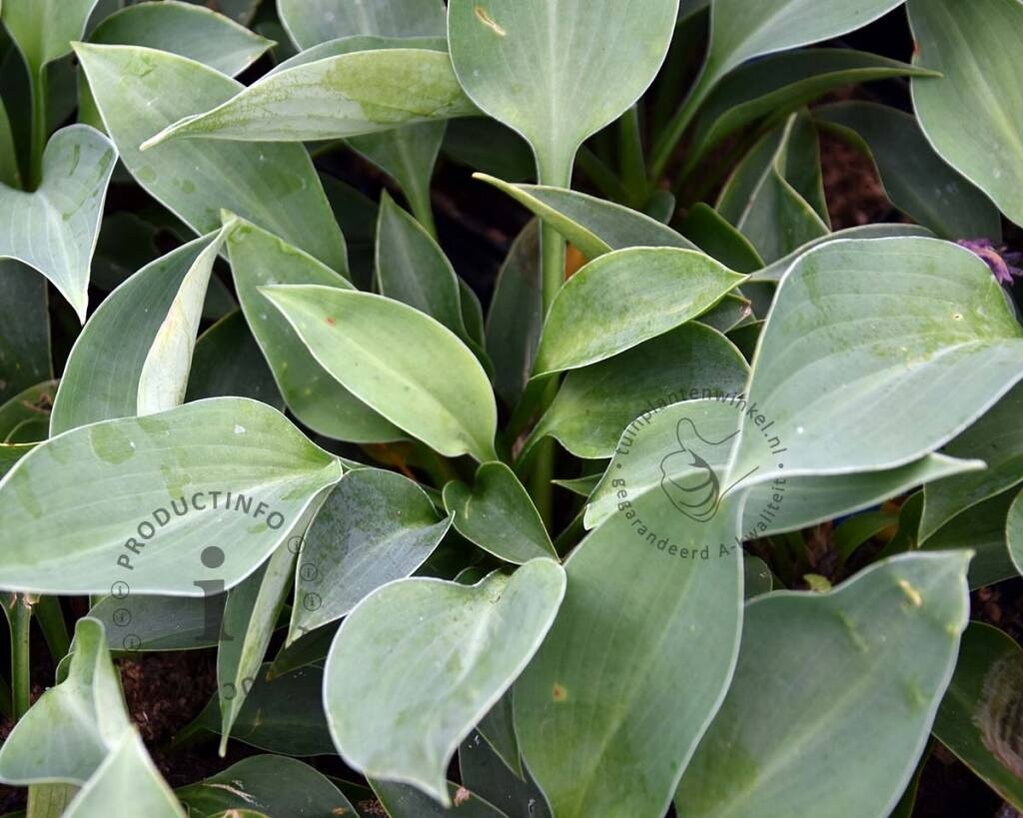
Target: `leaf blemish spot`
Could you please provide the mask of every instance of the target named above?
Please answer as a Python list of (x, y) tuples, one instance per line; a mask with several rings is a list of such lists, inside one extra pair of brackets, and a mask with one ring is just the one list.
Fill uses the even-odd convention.
[(457, 808), (470, 798), (471, 794), (465, 787), (459, 787), (453, 797), (453, 805)]
[(337, 321), (333, 318), (328, 316), (326, 319), (326, 323), (331, 326), (335, 326)]
[(567, 700), (567, 691), (564, 687), (557, 683), (553, 684), (552, 699), (556, 702), (562, 702)]
[(476, 17), (481, 23), (489, 28), (496, 34), (501, 37), (507, 36), (507, 31), (491, 18), (487, 11), (484, 7), (477, 5), (474, 9), (474, 13)]
[(899, 587), (909, 600), (913, 607), (919, 607), (922, 605), (923, 601), (922, 595), (905, 579), (901, 579), (897, 583)]

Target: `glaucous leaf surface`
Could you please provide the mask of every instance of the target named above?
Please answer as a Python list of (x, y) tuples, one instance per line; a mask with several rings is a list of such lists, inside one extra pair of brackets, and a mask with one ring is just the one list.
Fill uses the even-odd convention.
[[(11, 400), (24, 390), (53, 377), (53, 368), (51, 358), (50, 324), (46, 281), (31, 267), (13, 260), (0, 260), (0, 325), (5, 328), (0, 340), (0, 402)], [(6, 433), (1, 425), (0, 432)]]
[[(601, 813), (603, 806), (627, 804), (628, 814), (640, 818), (663, 817), (686, 764), (724, 695), (734, 664), (741, 622), (742, 570), (737, 543), (739, 508), (726, 499), (712, 518), (700, 521), (687, 516), (662, 493), (633, 497), (625, 485), (621, 509), (578, 545), (565, 563), (569, 588), (553, 629), (515, 687), (513, 705), (516, 730), (527, 768), (548, 798), (552, 813), (560, 818), (581, 818)], [(703, 480), (695, 468), (687, 476)]]
[[(254, 678), (258, 675), (277, 620), (290, 588), (297, 553), (285, 546), (279, 546), (263, 566), (229, 591), (224, 609), (221, 633), (217, 657), (217, 691), (220, 704), (221, 726), (220, 755), (225, 756), (231, 730), (240, 713)], [(305, 530), (322, 502), (318, 499), (305, 513), (305, 519), (293, 529), (299, 533)]]
[(673, 403), (716, 395), (736, 395), (742, 393), (748, 376), (748, 367), (740, 352), (719, 331), (691, 322), (602, 362), (569, 372), (550, 407), (535, 427), (531, 439), (535, 441), (548, 434), (554, 437), (569, 451), (579, 457), (594, 459), (611, 457), (625, 429), (637, 418), (646, 417)]
[(107, 649), (103, 626), (96, 620), (86, 617), (78, 621), (67, 679), (46, 691), (19, 721), (0, 749), (0, 779), (9, 784), (65, 783), (84, 784), (100, 766), (123, 736), (132, 734), (118, 676)]
[[(140, 387), (147, 361), (159, 361), (159, 356), (153, 356), (154, 345), (189, 275), (194, 279), (208, 276), (216, 253), (213, 236), (205, 236), (178, 248), (148, 264), (115, 289), (100, 305), (90, 318), (75, 344), (67, 361), (51, 414), (51, 434), (55, 435), (94, 422), (132, 416), (138, 414)], [(187, 368), (178, 375), (176, 386), (185, 387), (188, 374)]]
[(1023, 386), (1018, 385), (1005, 395), (975, 423), (941, 450), (951, 457), (980, 459), (987, 464), (986, 470), (927, 484), (924, 490), (924, 510), (920, 528), (920, 540), (924, 541), (955, 516), (979, 503), (1023, 482), (1023, 432), (1018, 421), (1023, 411)]
[(137, 397), (137, 413), (142, 416), (172, 409), (184, 401), (195, 347), (214, 264), (223, 242), (224, 234), (223, 230), (206, 244), (186, 273), (153, 340), (139, 374)]
[[(1011, 489), (962, 512), (927, 538), (918, 546), (929, 551), (942, 551), (970, 549), (976, 553), (969, 567), (968, 580), (972, 590), (1018, 576), (1019, 571), (1011, 554), (1011, 548), (1007, 541), (1007, 518), (1017, 491)], [(920, 542), (915, 530), (911, 530), (911, 547), (916, 547)]]
[[(970, 252), (946, 242), (918, 237), (882, 240), (833, 242), (803, 256), (784, 277), (759, 343), (749, 390), (750, 407), (729, 473), (738, 476), (757, 468), (754, 482), (768, 482), (778, 476), (839, 474), (890, 469), (910, 462), (941, 446), (980, 416), (1023, 376), (1023, 330), (1009, 311), (1000, 288), (987, 266)], [(767, 421), (785, 449), (783, 462), (761, 463), (751, 453)]]
[(190, 598), (135, 594), (123, 595), (119, 588), (117, 595), (111, 594), (103, 597), (91, 607), (88, 616), (103, 622), (109, 650), (133, 652), (187, 650), (217, 646), (226, 596), (222, 594)]
[(332, 492), (302, 541), (295, 581), (295, 603), (292, 609), (289, 641), (346, 615), (367, 595), (386, 583), (412, 575), (429, 557), (447, 532), (451, 520), (440, 518), (426, 493), (413, 481), (394, 472), (367, 468), (349, 471)]
[(609, 253), (589, 263), (572, 277), (560, 290), (547, 315), (534, 369), (536, 375), (583, 367), (604, 360), (669, 331), (709, 310), (745, 279), (700, 252), (673, 248), (637, 247)]
[(902, 76), (927, 75), (923, 69), (867, 52), (834, 48), (818, 48), (779, 53), (737, 69), (725, 77), (703, 105), (694, 127), (693, 142), (685, 159), (687, 167), (694, 167), (706, 152), (728, 136), (746, 125), (768, 116), (775, 118), (794, 111), (831, 91), (848, 85)]
[(836, 241), (877, 239), (907, 237), (933, 237), (931, 231), (921, 226), (904, 224), (870, 224), (837, 231), (811, 241), (775, 262), (754, 273), (751, 277), (752, 282), (778, 282), (799, 258), (811, 250)]
[(320, 818), (331, 815), (356, 816), (354, 808), (332, 782), (312, 767), (298, 760), (276, 755), (258, 755), (241, 760), (219, 773), (194, 784), (178, 789), (176, 795), (196, 818), (210, 818), (224, 810), (244, 808), (259, 810), (273, 816), (286, 815), (290, 818)]
[(1023, 143), (1019, 137), (1023, 116), (1023, 99), (1016, 93), (1019, 83), (1019, 66), (1015, 58), (1016, 46), (1023, 34), (1023, 6), (1015, 0), (977, 0), (966, 5), (949, 0), (913, 0), (908, 5), (911, 25), (917, 48), (914, 63), (941, 73), (941, 77), (917, 78), (912, 83), (913, 102), (920, 124), (932, 145), (945, 160), (985, 192), (1012, 221), (1023, 224)]
[(778, 592), (748, 602), (737, 666), (725, 700), (686, 771), (675, 801), (681, 817), (758, 815), (764, 818), (811, 814), (825, 818), (887, 814), (895, 806), (912, 775), (953, 670), (969, 607), (966, 579), (969, 552), (902, 555), (873, 565), (830, 593)]
[(71, 42), (81, 39), (87, 21), (97, 0), (4, 0), (0, 17), (22, 55), (33, 78), (33, 83), (45, 65), (64, 56), (71, 51)]
[(667, 52), (678, 12), (678, 0), (644, 0), (626, 5), (612, 0), (486, 0), (451, 0), (448, 11), (448, 34), (452, 61), (462, 87), (481, 109), (527, 138), (536, 153), (541, 181), (567, 187), (573, 158), (584, 140), (618, 118), (639, 98), (653, 80)]
[(481, 462), (497, 459), (494, 451), (497, 417), (495, 400), (487, 376), (472, 352), (449, 330), (434, 319), (405, 304), (374, 294), (311, 285), (262, 287), (260, 291), (283, 314), (320, 365), (350, 391), (403, 430), (445, 456), (469, 454)]
[(833, 127), (859, 145), (874, 162), (889, 198), (895, 206), (942, 238), (965, 239), (1001, 236), (1000, 213), (988, 197), (948, 165), (929, 144), (916, 119), (911, 115), (891, 107), (865, 101), (848, 101), (820, 107), (813, 110), (814, 121)]
[(143, 146), (147, 151), (181, 137), (239, 141), (271, 142), (333, 139), (383, 131), (406, 125), (472, 115), (478, 110), (464, 94), (451, 68), (448, 54), (423, 48), (392, 48), (354, 52), (298, 65), (267, 76), (218, 105), (210, 106), (205, 112), (184, 116), (147, 140)]
[[(7, 587), (42, 593), (104, 593), (126, 584), (133, 593), (164, 593), (180, 596), (202, 596), (197, 581), (222, 580), (228, 589), (252, 572), (284, 538), (319, 492), (340, 480), (341, 466), (335, 458), (312, 444), (281, 414), (262, 403), (240, 398), (219, 398), (192, 403), (158, 415), (101, 422), (60, 434), (33, 450), (0, 483), (0, 510), (5, 522), (0, 540), (0, 569)], [(231, 542), (229, 549), (210, 546), (211, 542)]]
[(245, 317), (289, 408), (301, 422), (316, 432), (329, 437), (357, 442), (381, 442), (401, 439), (401, 431), (374, 411), (339, 383), (314, 358), (293, 328), (259, 290), (264, 286), (282, 284), (313, 284), (343, 289), (352, 289), (347, 280), (309, 255), (267, 231), (236, 217), (227, 231), (227, 246), (236, 289)]
[(87, 306), (90, 265), (96, 242), (108, 184), (117, 158), (117, 151), (107, 137), (87, 125), (71, 125), (52, 136), (43, 156), (42, 183), (34, 193), (27, 193), (0, 184), (0, 257), (18, 260), (34, 268), (47, 277), (72, 306), (84, 324)]
[(172, 52), (204, 64), (217, 71), (230, 76), (237, 75), (254, 62), (271, 47), (272, 42), (230, 19), (203, 6), (170, 0), (161, 2), (144, 2), (129, 6), (105, 18), (88, 36), (89, 43), (139, 46)]
[(124, 733), (92, 777), (74, 797), (63, 814), (65, 818), (108, 818), (112, 804), (131, 804), (131, 808), (150, 818), (187, 818), (184, 810), (150, 758), (137, 731), (133, 727)]
[(672, 229), (644, 214), (621, 205), (567, 189), (540, 185), (512, 184), (478, 172), (474, 177), (492, 185), (511, 197), (559, 232), (590, 260), (612, 251), (632, 247), (674, 247), (686, 249), (696, 249), (692, 243)]
[(324, 702), (332, 735), (345, 762), (368, 777), (412, 784), (446, 806), (451, 805), (444, 774), (460, 742), (507, 690), (545, 638), (565, 593), (565, 573), (555, 561), (537, 558), (508, 575), (495, 572), (473, 587), (426, 578), (396, 581), (374, 592), (355, 608), (339, 629), (325, 668)]
[(902, 0), (764, 0), (751, 7), (742, 0), (714, 0), (711, 7), (711, 35), (709, 51), (698, 88), (710, 88), (732, 69), (753, 58), (833, 38), (860, 28), (901, 4)]
[(376, 247), (376, 273), (380, 294), (409, 305), (434, 318), (466, 342), (470, 341), (462, 316), (459, 280), (453, 267), (436, 241), (418, 221), (397, 205), (385, 191), (382, 196), (379, 214)]
[(459, 481), (451, 481), (444, 486), (443, 501), (456, 529), (460, 534), (495, 556), (513, 564), (523, 564), (537, 557), (558, 558), (541, 518), (527, 491), (509, 467), (500, 461), (480, 464), (471, 487)]
[(933, 727), (934, 735), (1003, 798), (1018, 809), (1023, 808), (1023, 783), (1020, 776), (1020, 754), (1014, 742), (1016, 720), (1013, 715), (1023, 693), (1023, 651), (1011, 637), (994, 627), (972, 621), (964, 633), (954, 675), (939, 708)]
[(344, 272), (347, 268), (344, 240), (332, 214), (310, 158), (302, 145), (228, 145), (211, 141), (162, 145), (142, 153), (139, 147), (144, 140), (176, 120), (212, 108), (239, 93), (240, 83), (202, 64), (174, 54), (141, 47), (80, 44), (75, 47), (104, 122), (126, 166), (139, 185), (201, 235), (221, 228), (221, 211), (225, 209), (253, 222), (308, 252), (333, 269)]
[(542, 329), (543, 313), (539, 223), (534, 220), (527, 225), (513, 242), (499, 271), (486, 322), (486, 351), (494, 366), (493, 382), (496, 393), (510, 406), (514, 406), (522, 395), (530, 376)]
[(329, 40), (361, 34), (368, 34), (392, 37), (440, 36), (445, 35), (446, 21), (445, 9), (441, 0), (364, 0), (358, 3), (347, 0), (278, 0), (278, 12), (282, 22), (291, 37), (300, 48), (306, 49)]

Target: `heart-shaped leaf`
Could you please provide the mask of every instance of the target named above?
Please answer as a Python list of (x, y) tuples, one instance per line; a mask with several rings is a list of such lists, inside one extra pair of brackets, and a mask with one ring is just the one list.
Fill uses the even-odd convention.
[[(147, 151), (167, 142), (184, 137), (244, 141), (292, 141), (330, 139), (367, 134), (421, 122), (438, 121), (478, 113), (457, 82), (447, 53), (421, 48), (391, 48), (350, 53), (306, 63), (271, 74), (222, 103), (196, 115), (186, 115), (149, 138), (142, 146)], [(402, 76), (402, 82), (394, 82), (394, 76)]]
[(472, 488), (458, 481), (449, 482), (443, 489), (444, 506), (452, 516), (455, 529), (466, 538), (503, 560), (516, 564), (522, 564), (538, 557), (557, 557), (546, 529), (528, 493), (508, 466), (499, 462), (483, 463), (477, 470)]
[(356, 4), (340, 0), (278, 0), (278, 12), (289, 35), (300, 48), (307, 49), (325, 41), (362, 34), (380, 35), (391, 37), (444, 36), (445, 32), (445, 9), (441, 0), (370, 0)]
[(912, 84), (913, 102), (922, 127), (930, 142), (945, 160), (990, 196), (1012, 221), (1023, 224), (1023, 145), (1019, 137), (1023, 114), (1023, 102), (1015, 92), (1020, 76), (1014, 56), (1016, 44), (1023, 35), (1023, 4), (1001, 0), (977, 0), (966, 5), (949, 0), (912, 0), (908, 5), (911, 25), (917, 47), (914, 63), (940, 73), (941, 77), (915, 78)]
[[(344, 386), (399, 427), (447, 457), (469, 453), (480, 462), (497, 459), (493, 449), (497, 423), (495, 399), (484, 370), (470, 350), (453, 333), (432, 318), (405, 304), (372, 294), (311, 285), (264, 287), (259, 290), (281, 311), (318, 363)], [(444, 378), (436, 377), (436, 367), (443, 366)]]
[[(0, 483), (0, 512), (5, 522), (0, 540), (0, 570), (7, 588), (43, 593), (167, 593), (180, 596), (203, 596), (201, 581), (218, 580), (228, 589), (252, 572), (283, 540), (317, 494), (339, 480), (342, 468), (335, 458), (312, 444), (278, 412), (260, 402), (224, 397), (188, 404), (162, 414), (97, 423), (58, 435), (33, 450)], [(230, 543), (224, 550), (210, 542)]]
[(47, 145), (42, 161), (42, 183), (34, 193), (27, 193), (0, 185), (0, 211), (5, 214), (0, 231), (0, 257), (15, 259), (33, 267), (48, 278), (73, 307), (84, 324), (87, 306), (90, 265), (96, 243), (107, 187), (118, 155), (114, 146), (104, 135), (85, 125), (72, 125), (56, 133)]
[(229, 210), (271, 231), (340, 272), (347, 272), (344, 239), (333, 217), (308, 154), (302, 146), (226, 145), (216, 142), (169, 144), (141, 153), (139, 147), (143, 141), (179, 118), (212, 108), (239, 93), (240, 83), (202, 64), (174, 54), (140, 47), (81, 44), (75, 47), (106, 127), (117, 146), (122, 160), (137, 182), (200, 235), (221, 229), (221, 209)]
[[(686, 772), (675, 803), (682, 817), (756, 815), (766, 818), (811, 814), (825, 818), (889, 814), (911, 778), (955, 663), (961, 633), (966, 628), (969, 606), (965, 577), (970, 552), (902, 555), (872, 566), (831, 593), (774, 593), (755, 599), (747, 605), (738, 664), (726, 698)], [(833, 764), (834, 749), (841, 748), (842, 764)]]
[(452, 805), (444, 777), (449, 761), (473, 726), (507, 690), (540, 645), (552, 623), (565, 591), (565, 572), (552, 560), (535, 559), (509, 575), (494, 573), (473, 587), (426, 578), (401, 580), (377, 590), (355, 608), (339, 629), (325, 668), (324, 702), (335, 743), (348, 764), (368, 777), (412, 784), (447, 806)]
[(734, 273), (701, 252), (671, 248), (644, 248), (640, 247), (608, 253), (591, 262), (572, 277), (559, 292), (547, 316), (534, 370), (537, 375), (578, 368), (599, 362), (665, 333), (709, 310), (744, 280), (744, 276)]
[(625, 5), (615, 0), (545, 0), (539, 3), (523, 3), (518, 0), (451, 0), (448, 11), (448, 34), (454, 68), (463, 87), (479, 108), (524, 136), (531, 143), (538, 163), (541, 182), (567, 188), (575, 153), (584, 140), (621, 116), (649, 86), (665, 58), (677, 16), (679, 0), (645, 0)]
[[(803, 256), (786, 274), (760, 339), (749, 390), (748, 410), (730, 474), (743, 476), (756, 468), (755, 482), (812, 474), (841, 474), (897, 468), (943, 445), (995, 403), (1023, 374), (1023, 331), (1008, 309), (999, 286), (984, 263), (967, 250), (933, 239), (902, 238), (880, 240), (831, 242)], [(768, 463), (752, 452), (762, 434), (753, 420), (759, 415), (774, 424), (770, 431), (786, 450), (783, 459)]]
[(295, 604), (292, 610), (289, 643), (308, 632), (345, 616), (367, 595), (386, 583), (410, 576), (426, 561), (447, 532), (451, 521), (440, 519), (430, 499), (415, 482), (393, 472), (374, 469), (359, 469), (349, 472), (332, 492), (302, 542), (295, 582)]

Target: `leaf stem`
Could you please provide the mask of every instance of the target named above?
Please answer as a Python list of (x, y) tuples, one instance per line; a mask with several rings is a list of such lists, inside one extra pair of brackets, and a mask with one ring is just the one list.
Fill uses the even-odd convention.
[(7, 609), (11, 634), (12, 692), (14, 721), (18, 720), (28, 711), (30, 704), (30, 625), (32, 613), (32, 607), (27, 597), (22, 594), (15, 594)]
[(30, 91), (32, 103), (31, 149), (28, 185), (30, 190), (34, 191), (42, 184), (43, 176), (43, 159), (48, 135), (47, 106), (48, 85), (46, 65), (31, 73)]
[(700, 77), (683, 104), (671, 119), (654, 148), (650, 169), (649, 180), (650, 187), (656, 187), (660, 179), (664, 175), (677, 147), (714, 83), (708, 79), (708, 75), (704, 73)]
[(638, 104), (632, 106), (619, 120), (619, 157), (622, 178), (629, 197), (628, 204), (633, 207), (641, 207), (647, 198), (648, 190)]

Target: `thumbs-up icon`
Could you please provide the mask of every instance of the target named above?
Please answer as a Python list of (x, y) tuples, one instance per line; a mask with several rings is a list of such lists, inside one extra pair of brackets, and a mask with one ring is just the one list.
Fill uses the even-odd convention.
[(727, 463), (731, 441), (739, 432), (733, 432), (721, 441), (711, 441), (703, 438), (690, 418), (682, 418), (677, 424), (676, 433), (679, 449), (665, 456), (661, 462), (661, 489), (678, 511), (698, 522), (707, 522), (715, 516), (722, 498), (720, 479), (711, 462), (722, 465)]

